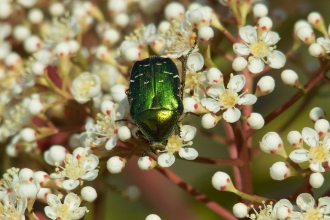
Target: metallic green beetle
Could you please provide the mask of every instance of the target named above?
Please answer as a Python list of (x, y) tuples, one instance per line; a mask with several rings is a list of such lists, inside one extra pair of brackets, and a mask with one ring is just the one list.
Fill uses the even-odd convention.
[(142, 133), (142, 138), (149, 142), (150, 148), (155, 154), (165, 150), (167, 139), (178, 126), (177, 124), (183, 113), (183, 104), (182, 100), (184, 83), (185, 72), (186, 56), (182, 62), (183, 68), (182, 84), (180, 79), (179, 72), (175, 64), (171, 59), (153, 56), (135, 63), (131, 71), (130, 83), (130, 87), (127, 93), (130, 106), (130, 115)]

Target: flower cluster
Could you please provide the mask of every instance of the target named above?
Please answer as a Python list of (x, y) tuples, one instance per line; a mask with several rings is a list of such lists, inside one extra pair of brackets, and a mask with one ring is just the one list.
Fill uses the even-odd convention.
[[(231, 219), (247, 217), (251, 219), (304, 219), (329, 218), (329, 197), (321, 195), (317, 207), (311, 190), (327, 185), (325, 175), (330, 169), (330, 125), (322, 108), (318, 107), (311, 110), (309, 115), (314, 127), (299, 121), (302, 127), (287, 133), (288, 147), (281, 138), (282, 131), (297, 125), (295, 119), (314, 103), (329, 108), (319, 100), (327, 96), (327, 87), (321, 88), (330, 81), (326, 74), (330, 69), (330, 28), (320, 12), (313, 11), (295, 24), (283, 21), (291, 16), (275, 5), (261, 0), (179, 1), (145, 0), (68, 1), (0, 0), (0, 150), (0, 169), (5, 173), (0, 181), (0, 219), (35, 219), (45, 217), (52, 219), (82, 219), (89, 212), (84, 203), (89, 202), (96, 219), (106, 218), (99, 202), (93, 203), (101, 193), (106, 196), (105, 190), (115, 193), (130, 201), (136, 200), (141, 195), (162, 203), (161, 207), (182, 206), (182, 214), (162, 211), (166, 219), (192, 219), (196, 214), (186, 207), (181, 199), (169, 191), (158, 176), (147, 176), (157, 171), (225, 219)], [(277, 181), (298, 175), (304, 182), (295, 193), (288, 194), (290, 190), (282, 190), (288, 196), (278, 199), (257, 196), (252, 186), (268, 177)], [(235, 193), (245, 202), (236, 204), (233, 209), (233, 214), (208, 197), (209, 190), (199, 190), (183, 180), (209, 178), (215, 190)], [(208, 170), (212, 166), (233, 166), (234, 183), (228, 173), (218, 171), (211, 179)], [(274, 154), (281, 158), (271, 166), (253, 167), (261, 157), (265, 165)], [(258, 148), (254, 146), (254, 133), (264, 132)], [(298, 2), (297, 11), (304, 9), (302, 17), (306, 15), (309, 5)], [(160, 220), (159, 215), (143, 213), (147, 220)], [(252, 175), (252, 171), (261, 171), (266, 167), (266, 175)], [(173, 173), (178, 167), (195, 171)], [(288, 109), (292, 109), (289, 117), (280, 115)], [(306, 97), (298, 109), (296, 103), (304, 96)], [(168, 199), (158, 198), (170, 194), (174, 203)], [(205, 163), (205, 171), (194, 167)], [(258, 210), (254, 206), (258, 203), (264, 203)], [(226, 208), (231, 201), (225, 197)], [(42, 214), (37, 207), (45, 207)], [(124, 179), (132, 183), (124, 185)], [(200, 220), (206, 216), (197, 216)]]

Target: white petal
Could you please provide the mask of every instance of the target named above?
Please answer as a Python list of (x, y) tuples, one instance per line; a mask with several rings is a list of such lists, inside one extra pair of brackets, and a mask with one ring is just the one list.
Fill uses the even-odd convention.
[(222, 85), (223, 86), (212, 87), (207, 90), (207, 95), (213, 98), (218, 98), (218, 95), (223, 94), (223, 93), (225, 90), (224, 86)]
[(302, 193), (297, 197), (296, 202), (296, 203), (302, 211), (304, 211), (308, 208), (314, 208), (315, 202), (314, 198), (308, 193)]
[(236, 43), (233, 45), (233, 49), (236, 54), (242, 56), (249, 55), (250, 53), (250, 48), (244, 44), (240, 43)]
[(323, 140), (323, 144), (324, 148), (325, 148), (329, 150), (330, 150), (330, 133), (328, 133), (324, 136)]
[(260, 73), (264, 68), (264, 63), (261, 59), (253, 57), (253, 59), (250, 59), (248, 62), (248, 70), (252, 73), (257, 74), (255, 73)]
[(172, 154), (166, 153), (164, 153), (160, 155), (157, 160), (159, 165), (162, 167), (169, 167), (174, 164), (175, 160), (175, 156)]
[(94, 180), (98, 175), (99, 170), (97, 169), (90, 171), (86, 173), (86, 174), (81, 177), (81, 179), (85, 180), (90, 181)]
[(70, 193), (68, 194), (67, 194), (64, 200), (63, 204), (64, 204), (68, 205), (69, 209), (70, 210), (74, 210), (80, 206), (81, 201), (79, 197), (80, 196), (78, 196), (74, 193)]
[(205, 98), (207, 99), (202, 99), (201, 102), (202, 106), (203, 106), (208, 109), (208, 110), (213, 112), (216, 113), (220, 110), (220, 104), (219, 102), (215, 100), (210, 98)]
[(181, 128), (181, 137), (183, 137), (185, 142), (191, 141), (195, 136), (197, 131), (198, 130), (194, 127), (189, 125), (183, 125)]
[(246, 94), (244, 95), (239, 99), (238, 104), (241, 105), (253, 105), (255, 102), (256, 104), (257, 98), (255, 95), (251, 94)]
[(198, 157), (198, 153), (197, 150), (196, 150), (193, 148), (180, 148), (179, 152), (179, 156), (182, 158), (186, 159), (187, 160), (193, 160), (197, 158)]
[(290, 159), (296, 163), (299, 163), (307, 161), (310, 159), (309, 152), (308, 150), (304, 149), (298, 149), (293, 151), (292, 151), (289, 156)]
[(78, 186), (80, 182), (77, 180), (69, 179), (62, 182), (62, 187), (67, 190), (72, 190), (76, 188)]
[(245, 76), (241, 74), (236, 74), (238, 75), (235, 75), (231, 77), (229, 82), (228, 83), (227, 87), (236, 91), (236, 92), (240, 92), (243, 88), (245, 84), (246, 80)]
[(274, 50), (267, 55), (268, 65), (273, 68), (276, 69), (282, 68), (285, 64), (286, 63), (286, 59), (285, 55), (281, 52), (277, 50)]
[(203, 56), (199, 53), (194, 53), (190, 54), (187, 60), (187, 68), (191, 71), (197, 72), (198, 71), (202, 69), (204, 65), (204, 60)]
[(319, 138), (318, 134), (315, 130), (308, 127), (304, 127), (306, 128), (303, 128), (302, 132), (302, 136), (304, 141), (307, 145), (311, 147), (315, 147), (317, 146), (319, 142)]
[(115, 135), (107, 141), (105, 147), (107, 150), (111, 150), (116, 146), (118, 139), (118, 135)]
[(88, 162), (89, 160), (88, 166), (87, 164), (86, 168), (88, 171), (93, 170), (97, 167), (99, 163), (99, 159), (96, 155), (92, 154), (90, 156), (89, 154), (88, 160), (89, 158)]
[(85, 207), (80, 207), (74, 210), (74, 214), (72, 215), (72, 219), (75, 220), (81, 219), (85, 214), (85, 213), (87, 210), (87, 208)]
[(270, 46), (271, 46), (277, 43), (280, 39), (279, 35), (278, 34), (278, 33), (271, 31), (267, 32), (263, 32), (262, 37), (264, 38), (264, 42), (268, 43), (266, 44)]
[(309, 166), (312, 171), (317, 172), (324, 172), (325, 170), (322, 165), (322, 163), (318, 162), (314, 162), (316, 163), (310, 163), (310, 164)]
[(238, 121), (241, 115), (240, 109), (239, 111), (237, 108), (228, 108), (223, 114), (223, 116), (224, 120), (225, 120), (230, 123), (234, 123), (234, 122)]
[(51, 219), (56, 219), (57, 215), (55, 213), (50, 207), (51, 206), (46, 206), (44, 209), (44, 211), (47, 217)]
[(330, 212), (330, 197), (322, 197), (322, 199), (319, 199), (318, 208), (320, 211), (321, 209), (325, 211), (321, 212), (324, 214), (329, 214)]
[(255, 28), (251, 26), (247, 25), (249, 26), (245, 26), (239, 29), (239, 34), (241, 38), (244, 42), (249, 43), (257, 42), (257, 32)]

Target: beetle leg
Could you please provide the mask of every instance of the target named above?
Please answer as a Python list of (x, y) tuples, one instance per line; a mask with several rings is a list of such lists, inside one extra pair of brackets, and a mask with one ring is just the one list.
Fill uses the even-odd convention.
[(126, 96), (127, 95), (129, 103), (131, 106), (131, 101), (132, 99), (130, 89), (127, 89), (125, 92)]
[(127, 122), (133, 125), (137, 126), (135, 122), (131, 120), (127, 119), (118, 119), (120, 120), (115, 120), (115, 122), (121, 122), (122, 121)]

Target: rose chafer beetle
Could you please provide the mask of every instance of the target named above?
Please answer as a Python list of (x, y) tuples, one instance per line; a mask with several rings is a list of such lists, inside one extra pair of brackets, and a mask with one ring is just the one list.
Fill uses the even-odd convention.
[(174, 62), (169, 58), (153, 56), (137, 62), (133, 65), (131, 72), (129, 90), (126, 91), (130, 106), (130, 114), (133, 121), (138, 127), (140, 131), (138, 134), (139, 138), (149, 143), (151, 150), (155, 153), (164, 152), (168, 138), (175, 130), (176, 134), (180, 134), (178, 123), (181, 119), (184, 109), (182, 100), (185, 82), (186, 64), (187, 58), (195, 46), (181, 59), (182, 65), (182, 77), (180, 77), (178, 69)]

